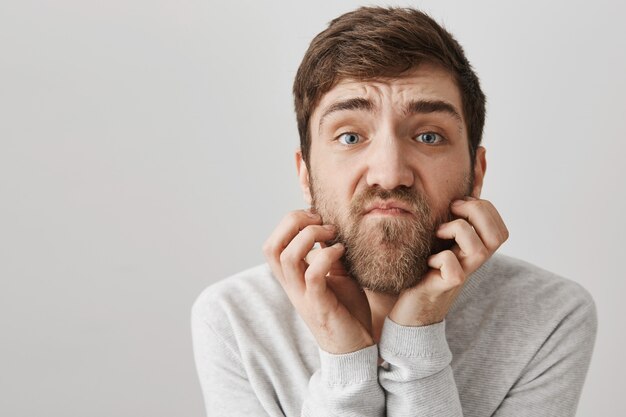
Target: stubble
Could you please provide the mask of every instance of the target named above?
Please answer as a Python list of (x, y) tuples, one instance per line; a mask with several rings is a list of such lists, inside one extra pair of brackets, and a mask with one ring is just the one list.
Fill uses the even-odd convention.
[[(398, 294), (403, 290), (417, 285), (429, 268), (427, 262), (429, 256), (451, 247), (454, 242), (441, 240), (434, 235), (440, 224), (453, 220), (453, 216), (448, 209), (441, 213), (434, 213), (426, 197), (412, 188), (401, 186), (389, 191), (378, 187), (369, 187), (355, 197), (347, 210), (340, 211), (326, 195), (316, 188), (316, 183), (311, 177), (311, 189), (313, 200), (313, 209), (320, 213), (325, 224), (334, 224), (337, 228), (337, 237), (328, 243), (342, 242), (346, 248), (342, 262), (348, 273), (363, 287), (375, 292), (387, 294)], [(392, 200), (399, 201), (411, 207), (410, 214), (397, 216), (368, 216), (364, 210), (371, 201)], [(467, 195), (471, 189), (471, 182), (468, 176), (462, 187), (461, 195)]]

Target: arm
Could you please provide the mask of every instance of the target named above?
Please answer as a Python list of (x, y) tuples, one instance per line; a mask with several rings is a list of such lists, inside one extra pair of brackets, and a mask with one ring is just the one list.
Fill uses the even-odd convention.
[(191, 319), (193, 348), (197, 371), (204, 399), (207, 416), (220, 416), (247, 417), (266, 416), (267, 414), (254, 392), (249, 382), (245, 371), (238, 354), (224, 342), (220, 334), (213, 329), (209, 323), (202, 308), (196, 303), (193, 307)]
[(380, 383), (385, 391), (387, 400), (387, 416), (434, 416), (443, 417), (463, 415), (459, 398), (450, 363), (452, 356), (445, 337), (445, 321), (426, 326), (415, 327), (401, 326), (386, 318), (379, 346), (382, 359), (386, 362), (379, 372)]
[(380, 381), (386, 393), (387, 416), (462, 416), (463, 413), (456, 385), (450, 365), (452, 358), (445, 335), (445, 318), (450, 308), (468, 277), (486, 261), (508, 237), (508, 231), (496, 209), (488, 201), (467, 197), (451, 205), (451, 211), (458, 219), (441, 225), (435, 233), (439, 239), (454, 239), (455, 243), (450, 250), (445, 250), (428, 257), (429, 270), (416, 286), (402, 291), (384, 324), (380, 342), (381, 357), (388, 363), (388, 368), (380, 371)]
[(337, 355), (328, 353), (320, 349), (321, 368), (314, 373), (309, 383), (308, 392), (302, 408), (302, 417), (352, 416), (357, 417), (374, 416), (379, 417), (384, 415), (384, 394), (379, 384), (377, 371), (378, 350), (375, 345), (352, 353)]
[[(192, 309), (192, 330), (194, 357), (204, 399), (207, 416), (255, 417), (273, 415), (283, 415), (284, 410), (275, 398), (259, 398), (248, 377), (236, 345), (228, 343), (223, 330), (217, 330), (211, 325), (216, 318), (200, 303), (195, 303)], [(377, 371), (378, 350), (375, 345), (355, 352), (341, 355), (330, 354), (320, 349), (321, 366), (311, 377), (302, 407), (301, 417), (352, 416), (384, 416), (384, 395), (378, 382)], [(261, 391), (265, 393), (273, 391), (272, 387), (262, 387)]]
[(590, 362), (597, 330), (597, 316), (595, 304), (589, 295), (577, 302), (574, 308), (566, 315), (530, 362), (522, 376), (511, 389), (495, 413), (494, 417), (543, 416), (575, 416), (582, 388)]
[(307, 395), (303, 407), (303, 416), (383, 416), (385, 408), (384, 393), (378, 382), (377, 370), (378, 350), (371, 335), (371, 314), (366, 297), (356, 282), (347, 275), (339, 260), (344, 252), (343, 245), (337, 244), (311, 252), (316, 242), (323, 244), (335, 237), (336, 232), (333, 226), (323, 225), (320, 215), (304, 211), (295, 211), (286, 216), (266, 242), (264, 246), (264, 253), (275, 276), (279, 281), (294, 307), (313, 335), (319, 347), (321, 368), (311, 378)]

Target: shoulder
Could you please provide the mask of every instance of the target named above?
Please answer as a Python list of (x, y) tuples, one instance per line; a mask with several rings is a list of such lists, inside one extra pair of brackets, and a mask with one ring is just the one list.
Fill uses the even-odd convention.
[(227, 352), (229, 357), (251, 366), (259, 360), (277, 363), (287, 355), (303, 355), (307, 357), (317, 357), (317, 349), (310, 333), (298, 315), (279, 282), (273, 275), (268, 265), (264, 264), (246, 270), (221, 280), (209, 286), (200, 293), (193, 304), (191, 311), (191, 325), (193, 338), (197, 341), (195, 350), (205, 355), (208, 350), (218, 355), (217, 351)]
[[(513, 356), (521, 369), (533, 358), (541, 359), (555, 352), (562, 354), (578, 349), (584, 357), (588, 358), (592, 349), (597, 331), (597, 315), (595, 303), (590, 293), (577, 282), (522, 260), (497, 253), (477, 271), (469, 277), (458, 304), (446, 325), (446, 331), (453, 341), (451, 349), (457, 355), (481, 337), (487, 339), (492, 358), (505, 354), (501, 359), (511, 362)], [(544, 352), (537, 357), (539, 351)]]
[(595, 303), (591, 294), (579, 283), (525, 261), (502, 254), (495, 254), (482, 271), (471, 297), (475, 302), (480, 296), (480, 302), (486, 310), (495, 312), (504, 319), (515, 321), (528, 329), (550, 331), (566, 324), (584, 327), (589, 335), (595, 335), (597, 324), (597, 315)]
[(307, 336), (306, 329), (277, 279), (273, 275), (268, 264), (262, 264), (238, 273), (215, 283), (203, 290), (193, 304), (191, 311), (192, 329), (196, 332), (208, 332), (220, 338), (226, 345), (244, 347), (257, 346), (261, 343), (271, 345), (279, 343), (285, 338), (298, 338), (302, 335)]
[(548, 306), (560, 305), (568, 309), (594, 305), (593, 297), (583, 286), (576, 282), (523, 260), (497, 253), (493, 258), (488, 269), (490, 286), (494, 288), (499, 296), (505, 299), (534, 304), (539, 302)]
[(574, 281), (522, 260), (502, 254), (495, 254), (469, 278), (454, 307), (454, 317), (460, 326), (479, 326), (468, 319), (477, 317), (487, 318), (498, 329), (506, 328), (524, 334), (531, 332), (548, 332), (567, 323), (585, 327), (588, 334), (595, 334), (597, 323), (596, 307), (592, 296), (583, 286)]
[(265, 315), (274, 311), (279, 313), (290, 306), (281, 286), (273, 275), (267, 264), (262, 264), (245, 270), (223, 279), (205, 288), (198, 296), (192, 305), (192, 314), (197, 317), (201, 317), (207, 324), (216, 325), (225, 320), (231, 320), (237, 317), (244, 319), (252, 319), (256, 316)]

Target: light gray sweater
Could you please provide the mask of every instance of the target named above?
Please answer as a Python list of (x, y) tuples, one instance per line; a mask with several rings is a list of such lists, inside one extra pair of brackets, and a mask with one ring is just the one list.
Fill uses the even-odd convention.
[(334, 355), (320, 350), (305, 324), (299, 317), (267, 265), (252, 268), (210, 286), (198, 297), (192, 308), (192, 333), (195, 358), (208, 416), (305, 416), (316, 417), (345, 416), (498, 416), (574, 416), (592, 353), (597, 325), (595, 305), (589, 293), (576, 283), (514, 258), (496, 254), (468, 279), (444, 321), (430, 326), (416, 327), (400, 326), (386, 319), (379, 345), (344, 355)]

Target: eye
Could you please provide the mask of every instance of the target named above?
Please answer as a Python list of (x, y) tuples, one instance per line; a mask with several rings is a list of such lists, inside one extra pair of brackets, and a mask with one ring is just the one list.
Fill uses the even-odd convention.
[(417, 135), (416, 139), (426, 144), (437, 144), (443, 141), (444, 140), (442, 136), (437, 133), (431, 132), (427, 132)]
[(353, 145), (358, 143), (360, 139), (358, 135), (358, 134), (353, 133), (349, 132), (348, 133), (344, 133), (339, 136), (338, 137), (338, 141), (343, 144), (346, 145)]

